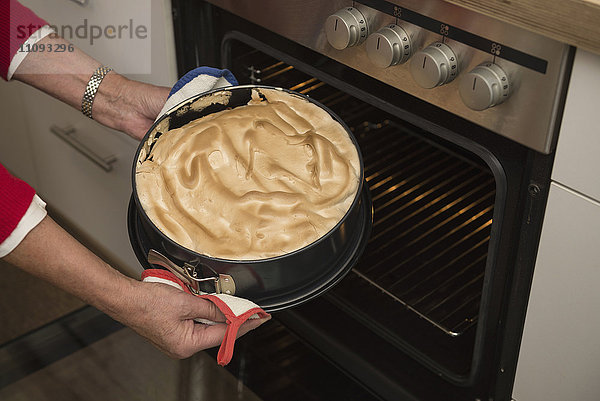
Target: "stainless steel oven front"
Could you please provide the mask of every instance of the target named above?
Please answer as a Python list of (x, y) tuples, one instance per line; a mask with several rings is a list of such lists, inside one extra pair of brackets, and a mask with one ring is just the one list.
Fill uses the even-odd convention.
[(365, 251), (351, 272), (325, 295), (289, 310), (275, 314), (273, 321), (241, 340), (229, 369), (263, 400), (509, 400), (554, 152), (572, 56), (570, 47), (441, 1), (394, 0), (328, 1), (172, 0), (179, 74), (201, 65), (229, 68), (241, 83), (258, 83), (292, 89), (309, 95), (335, 111), (353, 130), (365, 159), (365, 173), (374, 206), (373, 230)]

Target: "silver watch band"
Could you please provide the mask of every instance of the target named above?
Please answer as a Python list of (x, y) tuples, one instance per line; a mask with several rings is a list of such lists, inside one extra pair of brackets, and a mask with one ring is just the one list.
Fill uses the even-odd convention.
[(82, 108), (82, 113), (91, 119), (93, 119), (92, 113), (92, 109), (93, 103), (99, 87), (104, 77), (113, 69), (106, 66), (101, 66), (93, 73), (88, 83), (83, 96), (81, 110)]

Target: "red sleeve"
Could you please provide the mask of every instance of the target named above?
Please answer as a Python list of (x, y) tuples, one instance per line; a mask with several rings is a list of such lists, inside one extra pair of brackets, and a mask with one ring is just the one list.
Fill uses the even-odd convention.
[(43, 26), (48, 24), (46, 21), (40, 18), (29, 9), (21, 4), (16, 0), (0, 0), (0, 76), (6, 80), (10, 63), (20, 47), (29, 37)]
[(35, 193), (34, 189), (24, 182), (14, 177), (0, 164), (0, 245), (11, 234), (25, 214), (31, 203)]

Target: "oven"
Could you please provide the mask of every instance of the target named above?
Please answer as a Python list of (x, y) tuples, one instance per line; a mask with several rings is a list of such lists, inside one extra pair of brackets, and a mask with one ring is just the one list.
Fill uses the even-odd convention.
[(570, 47), (441, 1), (394, 0), (326, 1), (172, 0), (179, 75), (201, 65), (229, 68), (241, 83), (279, 86), (303, 93), (331, 108), (352, 130), (359, 143), (365, 162), (365, 176), (373, 203), (373, 228), (363, 254), (343, 280), (322, 296), (285, 311), (274, 313), (272, 321), (240, 340), (228, 370), (263, 400), (509, 400), (549, 183), (556, 140), (573, 53)]

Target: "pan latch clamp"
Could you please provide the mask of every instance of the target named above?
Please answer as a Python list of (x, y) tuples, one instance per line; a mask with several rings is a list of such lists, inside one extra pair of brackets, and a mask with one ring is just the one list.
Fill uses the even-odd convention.
[[(183, 267), (176, 264), (156, 250), (151, 249), (148, 253), (148, 263), (158, 265), (164, 267), (184, 282), (184, 283), (193, 294), (198, 295), (206, 293), (200, 289), (200, 283), (213, 282), (214, 286), (214, 293), (221, 294), (235, 295), (236, 287), (233, 278), (229, 275), (216, 273), (218, 272), (206, 265), (200, 264), (196, 266), (188, 263), (184, 263)], [(204, 266), (211, 272), (212, 276), (206, 277), (202, 277), (198, 267)]]

